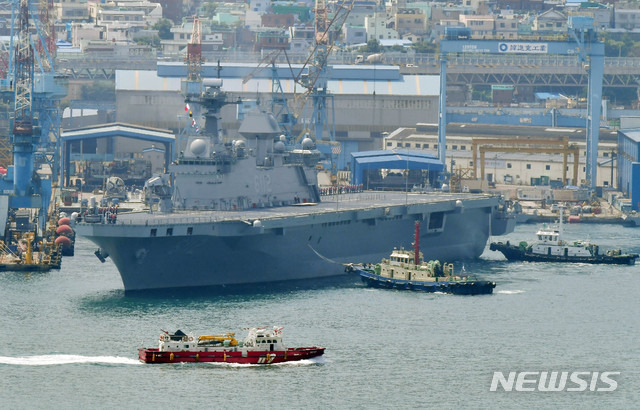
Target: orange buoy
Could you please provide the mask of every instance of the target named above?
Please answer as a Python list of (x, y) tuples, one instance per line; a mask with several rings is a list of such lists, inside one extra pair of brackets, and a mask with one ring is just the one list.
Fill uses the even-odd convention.
[(57, 245), (62, 245), (62, 247), (67, 248), (71, 246), (71, 241), (68, 237), (64, 236), (59, 236), (59, 237), (55, 239), (54, 243)]
[(73, 234), (73, 229), (68, 225), (60, 225), (56, 230), (56, 234), (60, 235)]
[(70, 225), (70, 218), (66, 217), (62, 217), (64, 218), (59, 219), (58, 224), (59, 226), (64, 225)]

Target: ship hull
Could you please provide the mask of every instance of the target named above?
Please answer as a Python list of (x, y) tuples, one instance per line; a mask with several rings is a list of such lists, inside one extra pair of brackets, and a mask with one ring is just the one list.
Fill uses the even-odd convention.
[(501, 252), (508, 260), (513, 261), (542, 262), (577, 263), (602, 264), (611, 264), (634, 265), (638, 255), (634, 254), (608, 255), (582, 256), (574, 256), (552, 255), (531, 253), (519, 246), (511, 245), (500, 242), (490, 244), (490, 250)]
[(321, 347), (303, 347), (299, 348), (288, 348), (287, 350), (275, 351), (250, 350), (222, 351), (161, 351), (157, 348), (145, 348), (139, 349), (139, 358), (142, 362), (150, 364), (175, 363), (224, 363), (247, 364), (272, 364), (304, 360), (322, 356), (324, 352), (325, 348)]
[(363, 283), (370, 287), (389, 289), (406, 290), (421, 291), (430, 293), (435, 292), (448, 293), (458, 295), (472, 295), (491, 294), (496, 285), (495, 282), (480, 280), (458, 281), (450, 281), (444, 280), (436, 282), (416, 281), (397, 279), (384, 277), (363, 269), (355, 269), (355, 272), (359, 274)]
[(245, 284), (319, 278), (345, 274), (342, 264), (380, 260), (395, 246), (411, 247), (410, 233), (416, 220), (424, 220), (425, 228), (421, 230), (420, 239), (426, 258), (445, 260), (476, 258), (484, 251), (491, 227), (491, 210), (498, 203), (491, 199), (485, 198), (475, 202), (469, 202), (462, 211), (456, 202), (412, 204), (392, 207), (359, 208), (355, 207), (342, 211), (314, 212), (278, 218), (268, 218), (263, 214), (259, 224), (253, 219), (206, 222), (201, 218), (193, 223), (173, 223), (175, 217), (168, 218), (166, 222), (155, 220), (149, 225), (137, 225), (138, 221), (127, 221), (119, 216), (117, 224), (80, 224), (75, 227), (79, 234), (86, 237), (98, 245), (102, 254), (109, 255), (119, 270), (126, 291), (136, 290)]

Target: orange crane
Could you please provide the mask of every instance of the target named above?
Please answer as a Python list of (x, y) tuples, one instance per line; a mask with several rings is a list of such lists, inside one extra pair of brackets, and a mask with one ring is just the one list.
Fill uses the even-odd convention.
[(196, 16), (194, 16), (192, 35), (190, 41), (187, 45), (187, 54), (186, 58), (188, 74), (188, 81), (200, 81), (203, 61), (202, 55), (201, 34), (201, 24), (200, 19)]

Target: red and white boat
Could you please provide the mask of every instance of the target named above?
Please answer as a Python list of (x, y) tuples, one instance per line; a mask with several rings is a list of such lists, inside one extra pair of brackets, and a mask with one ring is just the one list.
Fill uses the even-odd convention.
[(213, 335), (194, 336), (192, 333), (186, 334), (179, 330), (174, 333), (162, 331), (158, 348), (139, 348), (139, 359), (146, 363), (209, 362), (251, 364), (269, 364), (303, 360), (323, 355), (325, 347), (286, 347), (282, 341), (282, 327), (262, 328), (251, 328), (243, 341), (238, 341), (235, 337), (235, 333), (229, 333)]

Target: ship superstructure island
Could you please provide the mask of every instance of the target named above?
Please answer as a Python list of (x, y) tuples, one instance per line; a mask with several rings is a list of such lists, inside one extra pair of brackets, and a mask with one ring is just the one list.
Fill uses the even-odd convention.
[[(102, 259), (110, 257), (118, 268), (126, 291), (166, 288), (242, 284), (314, 278), (345, 274), (341, 263), (382, 259), (394, 245), (411, 246), (405, 234), (419, 220), (424, 227), (421, 236), (425, 257), (452, 260), (477, 257), (483, 252), (489, 236), (511, 232), (515, 223), (506, 223), (504, 205), (499, 197), (489, 195), (454, 193), (363, 192), (320, 196), (316, 166), (321, 155), (311, 138), (304, 138), (296, 149), (287, 145), (272, 114), (257, 111), (247, 114), (239, 129), (243, 139), (224, 141), (217, 135), (216, 110), (204, 110), (206, 125), (203, 133), (190, 136), (183, 151), (169, 168), (169, 173), (151, 178), (145, 188), (151, 208), (143, 211), (122, 213), (105, 217), (95, 206), (75, 222), (76, 232), (99, 245), (96, 255)], [(222, 99), (220, 80), (206, 85), (204, 95)]]

